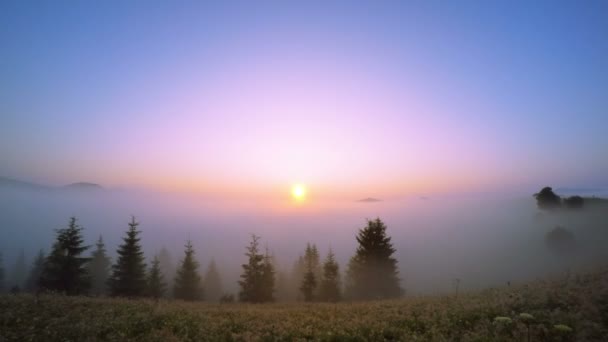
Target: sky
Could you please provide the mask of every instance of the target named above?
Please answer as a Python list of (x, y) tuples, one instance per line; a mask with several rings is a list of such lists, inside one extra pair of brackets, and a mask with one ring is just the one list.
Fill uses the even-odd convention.
[(0, 176), (56, 185), (88, 180), (109, 187), (139, 187), (230, 196), (287, 195), (292, 184), (306, 184), (310, 196), (383, 197), (442, 192), (530, 190), (547, 185), (563, 186), (608, 187), (608, 1), (242, 1), (0, 1)]

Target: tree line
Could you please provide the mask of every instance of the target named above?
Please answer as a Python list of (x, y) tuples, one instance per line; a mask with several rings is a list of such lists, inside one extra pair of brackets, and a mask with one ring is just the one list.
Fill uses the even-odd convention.
[(227, 302), (238, 300), (242, 302), (259, 303), (288, 300), (337, 302), (344, 299), (359, 300), (394, 298), (402, 295), (395, 251), (385, 224), (379, 218), (368, 220), (366, 225), (357, 232), (356, 239), (358, 245), (354, 255), (349, 260), (344, 277), (331, 248), (322, 260), (315, 244), (307, 243), (303, 253), (295, 262), (290, 273), (277, 270), (277, 262), (268, 248), (260, 250), (260, 236), (252, 235), (250, 243), (245, 249), (246, 262), (241, 265), (242, 272), (238, 281), (239, 290), (238, 297), (223, 292), (219, 270), (212, 259), (205, 274), (201, 276), (195, 250), (190, 240), (185, 243), (183, 255), (176, 270), (165, 247), (146, 264), (138, 221), (133, 216), (116, 252), (117, 258), (113, 263), (107, 252), (101, 235), (90, 255), (84, 255), (92, 247), (84, 244), (83, 229), (72, 216), (66, 228), (56, 229), (55, 240), (47, 256), (40, 250), (28, 273), (23, 250), (17, 259), (11, 284), (5, 284), (6, 277), (0, 253), (0, 292), (9, 291), (15, 293), (23, 291), (34, 293), (50, 292), (68, 295), (85, 295), (136, 298), (172, 298), (191, 301), (204, 300)]

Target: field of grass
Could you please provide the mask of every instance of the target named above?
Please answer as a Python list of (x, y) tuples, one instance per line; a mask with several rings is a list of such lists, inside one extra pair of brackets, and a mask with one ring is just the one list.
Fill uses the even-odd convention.
[(356, 303), (322, 304), (218, 304), (116, 299), (52, 296), (41, 296), (38, 301), (31, 295), (5, 295), (0, 297), (0, 341), (88, 341), (111, 340), (157, 341), (414, 341), (608, 341), (608, 268), (590, 273), (566, 276), (556, 279), (454, 296), (418, 297), (399, 300)]

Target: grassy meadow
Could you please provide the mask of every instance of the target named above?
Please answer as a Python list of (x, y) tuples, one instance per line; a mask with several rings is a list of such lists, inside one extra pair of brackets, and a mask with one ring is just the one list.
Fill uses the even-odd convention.
[(217, 304), (160, 300), (162, 301), (56, 296), (6, 295), (0, 297), (0, 341), (95, 341), (110, 340), (133, 341), (569, 341), (608, 341), (608, 269), (604, 268), (593, 272), (537, 281), (532, 283), (447, 296), (409, 297), (399, 300), (334, 304), (326, 303), (302, 304)]

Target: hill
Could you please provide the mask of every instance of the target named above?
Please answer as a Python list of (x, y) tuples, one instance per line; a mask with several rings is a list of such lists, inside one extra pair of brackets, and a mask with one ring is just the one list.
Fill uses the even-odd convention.
[(399, 340), (446, 341), (605, 341), (608, 336), (608, 269), (601, 269), (594, 272), (526, 284), (451, 296), (415, 297), (400, 300), (333, 304), (265, 304), (261, 305), (189, 303), (177, 301), (154, 301), (53, 296), (41, 296), (38, 302), (30, 295), (0, 296), (0, 340), (14, 341), (28, 340), (49, 341), (70, 340), (193, 341), (386, 341)]

